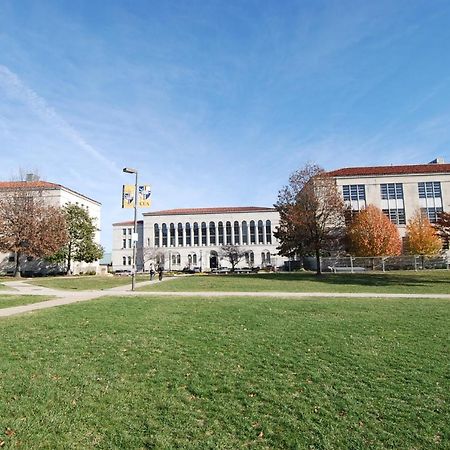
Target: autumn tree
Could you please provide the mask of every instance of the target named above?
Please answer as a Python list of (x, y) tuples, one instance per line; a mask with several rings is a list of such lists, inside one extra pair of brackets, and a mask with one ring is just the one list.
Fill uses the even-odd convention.
[(47, 257), (58, 251), (68, 240), (67, 226), (64, 213), (57, 207), (46, 205), (38, 183), (32, 186), (26, 185), (22, 182), (11, 182), (8, 188), (2, 190), (0, 197), (0, 251), (15, 253), (15, 259), (14, 276), (20, 276), (21, 256), (34, 257)]
[(422, 256), (427, 255), (434, 255), (439, 253), (442, 248), (442, 243), (438, 235), (435, 227), (429, 222), (428, 218), (419, 211), (409, 221), (406, 227), (406, 245), (408, 253)]
[(228, 244), (226, 245), (222, 245), (220, 251), (220, 256), (230, 262), (231, 266), (231, 272), (234, 272), (236, 266), (245, 255), (245, 251), (244, 251), (237, 245)]
[(97, 228), (93, 218), (89, 214), (87, 210), (75, 204), (67, 204), (63, 209), (67, 225), (68, 235), (68, 241), (59, 251), (49, 259), (56, 262), (60, 262), (65, 263), (66, 271), (70, 273), (72, 261), (91, 263), (100, 259), (103, 257), (103, 248), (94, 241)]
[(449, 247), (450, 239), (450, 213), (446, 212), (442, 212), (439, 216), (439, 218), (436, 224), (435, 224), (438, 234), (442, 241), (443, 245), (447, 248)]
[(379, 256), (387, 256), (400, 255), (402, 248), (402, 242), (397, 228), (380, 209), (372, 205), (368, 205), (367, 208), (358, 213), (353, 219), (347, 230), (347, 234), (349, 249), (353, 255), (366, 257)]
[(280, 215), (280, 225), (274, 234), (280, 242), (279, 251), (281, 255), (287, 256), (312, 254), (316, 256), (317, 268), (317, 274), (321, 274), (320, 257), (322, 251), (330, 251), (338, 248), (342, 240), (344, 228), (344, 203), (337, 189), (334, 179), (318, 166), (309, 164), (295, 172), (290, 176), (288, 184), (279, 191), (277, 203), (274, 205)]

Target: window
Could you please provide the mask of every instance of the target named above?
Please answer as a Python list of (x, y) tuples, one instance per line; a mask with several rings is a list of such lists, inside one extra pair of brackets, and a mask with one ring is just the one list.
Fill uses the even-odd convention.
[(128, 248), (132, 248), (132, 239), (128, 239)]
[(125, 256), (123, 256), (123, 265), (126, 265), (127, 260)]
[(258, 243), (262, 244), (264, 241), (264, 235), (263, 222), (264, 221), (260, 220), (258, 222)]
[(250, 242), (251, 244), (255, 244), (256, 242), (256, 229), (255, 222), (252, 220), (250, 223)]
[(128, 265), (132, 265), (132, 257), (130, 256), (128, 256)]
[(232, 244), (232, 230), (231, 223), (232, 222), (228, 221), (226, 223), (226, 243), (228, 244)]
[(250, 266), (252, 266), (254, 263), (254, 253), (251, 251), (245, 253), (245, 257), (246, 263)]
[(192, 261), (195, 266), (197, 263), (197, 255), (194, 253), (192, 256)]
[(383, 213), (389, 218), (391, 222), (397, 225), (402, 225), (406, 224), (405, 210), (403, 209), (382, 209)]
[(12, 256), (10, 255), (8, 259), (9, 262), (14, 262), (15, 261), (15, 257), (13, 254)]
[(122, 229), (122, 234), (125, 235), (126, 235), (127, 231), (127, 229), (125, 228)]
[(207, 245), (207, 235), (206, 237), (207, 231), (207, 227), (206, 222), (202, 222), (201, 225), (201, 239), (202, 245)]
[(178, 246), (183, 246), (183, 227), (182, 223), (178, 223), (177, 230), (178, 228)]
[(194, 245), (199, 245), (199, 227), (197, 222), (194, 222), (193, 226), (194, 236)]
[(154, 224), (154, 237), (155, 247), (159, 247), (160, 245), (159, 230), (159, 226), (158, 224)]
[(435, 223), (439, 220), (439, 215), (443, 212), (443, 208), (441, 207), (429, 207), (427, 208), (421, 208), (421, 211), (423, 215), (427, 217), (430, 222), (431, 223)]
[(224, 223), (220, 222), (218, 224), (218, 243), (219, 245), (223, 245), (224, 243), (224, 229), (223, 224)]
[(423, 214), (428, 218), (431, 223), (436, 223), (439, 217), (439, 214), (443, 212), (443, 206), (442, 197), (441, 186), (440, 182), (418, 182), (418, 191), (420, 207)]
[(419, 198), (441, 198), (441, 187), (440, 182), (419, 182), (418, 185)]
[(240, 230), (239, 223), (240, 222), (236, 221), (234, 223), (234, 244), (236, 245), (240, 245)]
[(163, 223), (162, 226), (162, 245), (163, 247), (167, 247), (168, 243), (168, 236), (167, 227), (166, 223)]
[(126, 245), (127, 241), (126, 239), (123, 239), (122, 247), (123, 249), (127, 247)]
[(244, 221), (242, 223), (242, 244), (248, 244), (248, 230), (247, 223), (248, 222)]
[(210, 242), (211, 245), (215, 245), (216, 243), (216, 235), (215, 224), (214, 222), (210, 222), (209, 224)]
[(131, 235), (132, 233), (132, 228), (128, 228), (128, 234)]
[(170, 228), (169, 226), (170, 234), (170, 246), (175, 246), (175, 227), (174, 223), (170, 223)]
[(343, 185), (343, 198), (345, 201), (356, 200), (364, 200), (366, 199), (365, 192), (365, 185)]
[(190, 223), (186, 223), (185, 225), (186, 235), (186, 244), (187, 246), (191, 246), (192, 245), (191, 236), (191, 228)]
[(382, 184), (380, 185), (381, 197), (383, 200), (394, 199), (403, 199), (403, 190), (402, 183), (388, 183), (386, 184)]
[(271, 222), (272, 221), (268, 220), (266, 222), (266, 242), (267, 244), (271, 244), (272, 242), (271, 236), (272, 236), (271, 226)]

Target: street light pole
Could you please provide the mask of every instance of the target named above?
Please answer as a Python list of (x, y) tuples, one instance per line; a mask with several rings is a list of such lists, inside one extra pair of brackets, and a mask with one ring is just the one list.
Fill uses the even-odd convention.
[(133, 236), (133, 240), (132, 238), (133, 243), (132, 250), (133, 248), (132, 259), (132, 291), (136, 290), (135, 289), (136, 279), (136, 272), (137, 268), (136, 266), (137, 246), (137, 242), (138, 238), (137, 233), (137, 208), (138, 196), (137, 198), (138, 192), (138, 172), (136, 169), (128, 168), (124, 168), (123, 171), (125, 173), (135, 174), (135, 184), (134, 207), (134, 219)]

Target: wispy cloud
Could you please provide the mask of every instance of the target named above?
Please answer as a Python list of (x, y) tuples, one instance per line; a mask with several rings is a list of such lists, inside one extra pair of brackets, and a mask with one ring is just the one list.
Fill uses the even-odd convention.
[(32, 111), (66, 136), (74, 143), (83, 150), (90, 156), (93, 157), (103, 165), (108, 170), (117, 174), (119, 169), (116, 165), (85, 140), (76, 129), (72, 126), (63, 118), (40, 96), (32, 89), (25, 84), (21, 79), (6, 66), (0, 64), (0, 83), (9, 95), (11, 95), (25, 103)]

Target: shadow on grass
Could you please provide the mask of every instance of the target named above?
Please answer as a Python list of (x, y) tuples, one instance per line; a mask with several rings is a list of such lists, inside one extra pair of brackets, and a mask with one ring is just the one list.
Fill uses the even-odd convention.
[[(450, 285), (450, 271), (444, 269), (440, 270), (418, 272), (376, 273), (340, 273), (336, 274), (332, 273), (324, 273), (319, 277), (315, 272), (277, 273), (273, 274), (259, 273), (251, 276), (259, 279), (268, 281), (277, 280), (285, 282), (293, 281), (296, 282), (313, 282), (318, 284), (339, 286), (346, 285), (382, 287), (397, 286), (426, 286), (430, 284), (441, 283)], [(228, 275), (234, 277), (242, 277), (242, 275)]]

